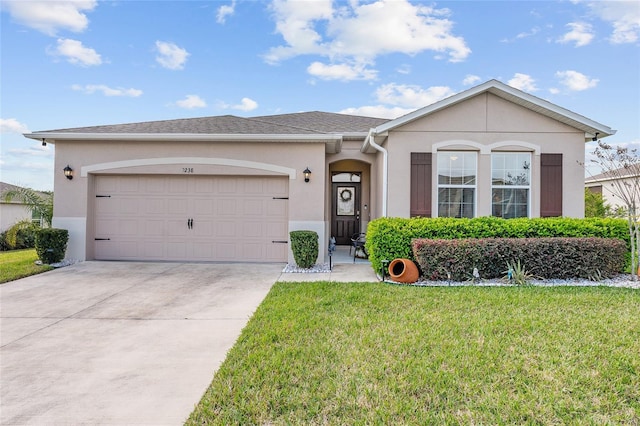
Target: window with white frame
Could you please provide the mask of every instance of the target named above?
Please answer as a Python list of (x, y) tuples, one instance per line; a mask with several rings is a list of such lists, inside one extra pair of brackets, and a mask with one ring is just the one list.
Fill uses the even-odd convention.
[(438, 217), (463, 217), (472, 218), (475, 214), (475, 210), (477, 163), (477, 152), (448, 151), (446, 152), (439, 152), (437, 158), (438, 182)]
[(499, 152), (497, 153), (492, 153), (492, 215), (497, 217), (508, 218), (529, 217), (531, 170), (531, 153), (525, 153)]

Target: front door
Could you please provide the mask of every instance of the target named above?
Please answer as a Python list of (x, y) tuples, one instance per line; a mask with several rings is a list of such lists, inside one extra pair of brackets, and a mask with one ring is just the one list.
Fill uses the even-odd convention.
[(347, 245), (351, 244), (351, 237), (355, 234), (360, 232), (360, 183), (352, 182), (332, 182), (332, 234), (336, 239), (336, 244), (341, 245)]

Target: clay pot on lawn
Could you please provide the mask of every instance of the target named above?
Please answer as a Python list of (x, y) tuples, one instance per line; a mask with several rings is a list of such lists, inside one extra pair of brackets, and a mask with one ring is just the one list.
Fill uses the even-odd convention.
[(404, 259), (400, 258), (392, 261), (389, 265), (389, 274), (392, 280), (396, 282), (407, 283), (414, 283), (418, 280), (419, 272), (417, 267), (414, 262), (408, 259)]

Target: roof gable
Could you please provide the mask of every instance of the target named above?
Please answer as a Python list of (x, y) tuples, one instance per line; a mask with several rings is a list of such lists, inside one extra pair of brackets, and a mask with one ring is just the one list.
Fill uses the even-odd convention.
[(406, 124), (465, 101), (478, 95), (487, 92), (520, 106), (585, 132), (585, 138), (592, 138), (597, 132), (599, 138), (614, 135), (616, 131), (602, 124), (542, 99), (514, 88), (496, 80), (491, 80), (462, 92), (383, 124), (375, 128), (375, 133), (380, 134), (390, 131)]

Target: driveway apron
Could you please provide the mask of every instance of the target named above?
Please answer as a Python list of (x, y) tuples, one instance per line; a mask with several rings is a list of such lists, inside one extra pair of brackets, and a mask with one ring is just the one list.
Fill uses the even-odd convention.
[(252, 314), (278, 279), (284, 264), (204, 264), (113, 262), (84, 262), (0, 286), (0, 425), (48, 424), (129, 424), (178, 425), (184, 422), (207, 388), (215, 372)]

